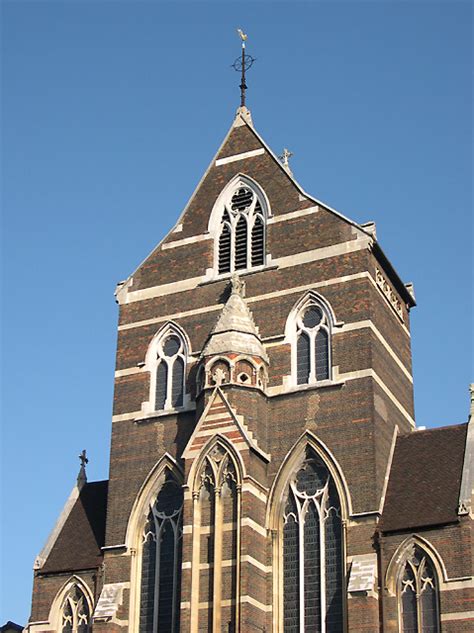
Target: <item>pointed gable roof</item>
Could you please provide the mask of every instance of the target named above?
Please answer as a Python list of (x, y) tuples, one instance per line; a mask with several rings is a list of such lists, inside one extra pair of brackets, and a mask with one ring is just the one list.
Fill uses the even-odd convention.
[(202, 351), (202, 356), (207, 356), (226, 353), (241, 353), (260, 357), (268, 362), (268, 358), (250, 311), (242, 296), (243, 284), (235, 276), (232, 281), (232, 288), (230, 296), (223, 308), (217, 321)]
[(220, 387), (215, 387), (210, 399), (193, 432), (183, 453), (183, 457), (187, 459), (196, 457), (214, 436), (220, 436), (230, 443), (238, 450), (245, 448), (251, 449), (266, 461), (270, 461), (270, 456), (260, 448), (252, 433), (247, 427), (242, 416), (237, 414), (234, 410)]

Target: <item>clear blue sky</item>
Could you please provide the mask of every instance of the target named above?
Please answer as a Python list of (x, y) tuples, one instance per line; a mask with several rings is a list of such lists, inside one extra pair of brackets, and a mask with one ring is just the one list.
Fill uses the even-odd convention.
[(414, 281), (418, 305), (412, 312), (412, 324), (417, 424), (431, 426), (466, 421), (468, 406), (468, 383), (472, 378), (472, 99), (472, 6), (470, 2), (151, 2), (7, 2), (2, 3), (3, 81), (1, 102), (3, 113), (3, 414), (2, 453), (3, 576), (8, 579), (2, 590), (0, 624), (9, 619), (25, 624), (29, 615), (32, 565), (74, 483), (81, 449), (88, 448), (90, 480), (107, 478), (117, 314), (113, 293), (116, 282), (127, 277), (174, 223), (230, 125), (238, 102), (238, 75), (229, 67), (239, 52), (236, 26), (249, 32), (248, 49), (257, 60), (250, 74), (248, 99), (257, 129), (277, 153), (286, 145), (295, 153), (291, 163), (298, 182), (310, 193), (359, 222), (375, 220), (381, 245), (405, 281)]

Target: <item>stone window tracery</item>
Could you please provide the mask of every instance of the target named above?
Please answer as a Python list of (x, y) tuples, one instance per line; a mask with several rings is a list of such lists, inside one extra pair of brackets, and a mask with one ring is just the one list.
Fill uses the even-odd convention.
[(199, 579), (199, 591), (200, 601), (209, 603), (207, 614), (209, 620), (206, 624), (200, 623), (204, 630), (216, 630), (235, 631), (237, 624), (239, 562), (238, 557), (240, 530), (240, 477), (234, 461), (225, 447), (218, 443), (211, 448), (198, 471), (194, 491), (194, 528), (200, 534), (198, 550), (194, 550), (193, 561), (200, 560)]
[(245, 180), (240, 179), (231, 190), (224, 202), (224, 209), (221, 216), (218, 238), (217, 267), (219, 274), (231, 273), (238, 270), (244, 270), (261, 266), (265, 263), (266, 217), (264, 201), (258, 192)]
[(150, 357), (148, 361), (150, 370), (150, 403), (149, 408), (153, 411), (173, 410), (185, 406), (185, 379), (187, 359), (187, 347), (185, 339), (179, 330), (171, 324), (165, 328), (153, 342)]
[(432, 561), (420, 547), (415, 544), (408, 557), (400, 574), (398, 586), (399, 605), (401, 616), (401, 633), (439, 633), (440, 629), (439, 620), (439, 611), (438, 606), (439, 602), (437, 576)]
[(141, 576), (140, 597), (139, 633), (177, 633), (179, 629), (179, 613), (182, 546), (182, 521), (183, 493), (181, 485), (175, 480), (171, 472), (167, 471), (165, 480), (154, 503), (150, 506), (142, 534)]
[(88, 633), (90, 630), (90, 610), (88, 602), (84, 593), (79, 586), (74, 585), (70, 590), (64, 600), (61, 611), (61, 633)]
[(342, 600), (343, 570), (342, 529), (340, 501), (334, 482), (324, 462), (312, 449), (308, 448), (302, 465), (289, 482), (283, 516), (283, 633), (340, 633), (343, 629), (343, 604)]
[(323, 305), (312, 299), (305, 303), (296, 316), (296, 348), (295, 371), (296, 384), (300, 385), (313, 383), (331, 378), (331, 360), (330, 321), (327, 311)]

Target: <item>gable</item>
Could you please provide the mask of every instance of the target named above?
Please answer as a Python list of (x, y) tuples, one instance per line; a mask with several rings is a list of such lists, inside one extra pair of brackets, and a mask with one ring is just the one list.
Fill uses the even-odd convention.
[(215, 204), (224, 188), (237, 176), (243, 175), (256, 182), (264, 192), (269, 204), (272, 217), (268, 222), (267, 233), (267, 251), (271, 257), (291, 257), (296, 253), (354, 240), (359, 236), (367, 238), (365, 231), (360, 227), (306, 194), (282, 165), (251, 125), (238, 116), (173, 229), (138, 268), (128, 282), (127, 287), (119, 290), (119, 295), (128, 289), (133, 292), (156, 286), (171, 284), (179, 280), (192, 278), (201, 281), (209, 277), (209, 271), (214, 265), (214, 236), (209, 231), (209, 220)]

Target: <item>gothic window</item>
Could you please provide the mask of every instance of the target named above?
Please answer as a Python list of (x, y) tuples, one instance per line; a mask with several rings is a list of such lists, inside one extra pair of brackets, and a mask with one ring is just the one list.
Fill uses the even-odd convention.
[(265, 225), (266, 215), (264, 210), (265, 206), (261, 197), (254, 188), (240, 179), (236, 186), (232, 188), (231, 192), (224, 204), (224, 209), (221, 216), (218, 241), (218, 273), (223, 274), (257, 267), (265, 264)]
[(73, 585), (64, 600), (61, 611), (61, 633), (88, 633), (90, 630), (90, 610), (88, 602), (82, 590), (77, 585)]
[(437, 576), (432, 562), (420, 547), (414, 546), (410, 556), (406, 561), (400, 576), (398, 590), (401, 619), (401, 629), (403, 633), (440, 633), (438, 602), (439, 602)]
[(180, 584), (182, 544), (182, 518), (183, 496), (182, 487), (167, 470), (166, 478), (154, 503), (150, 506), (142, 535), (142, 554), (139, 629), (140, 633), (177, 633), (179, 629)]
[(283, 514), (283, 615), (284, 633), (343, 633), (343, 606), (342, 601), (343, 573), (341, 513), (339, 497), (333, 480), (325, 464), (315, 452), (308, 448), (302, 465), (290, 481), (287, 491), (287, 498)]
[(309, 300), (299, 311), (296, 318), (296, 348), (295, 371), (297, 384), (309, 384), (329, 379), (331, 375), (330, 332), (330, 320), (325, 308), (314, 300)]
[(158, 411), (178, 408), (184, 406), (186, 359), (187, 355), (186, 344), (183, 337), (176, 328), (168, 326), (154, 342), (150, 363), (151, 379), (151, 392), (150, 397), (153, 410)]
[(193, 560), (199, 563), (199, 594), (201, 602), (208, 602), (210, 606), (207, 612), (208, 622), (200, 622), (204, 630), (216, 630), (235, 631), (237, 626), (236, 607), (239, 601), (237, 580), (238, 566), (239, 513), (240, 501), (240, 479), (234, 462), (226, 448), (217, 443), (209, 452), (198, 473), (195, 488), (195, 517), (199, 517), (193, 528), (200, 531), (201, 535), (199, 550), (193, 554)]

